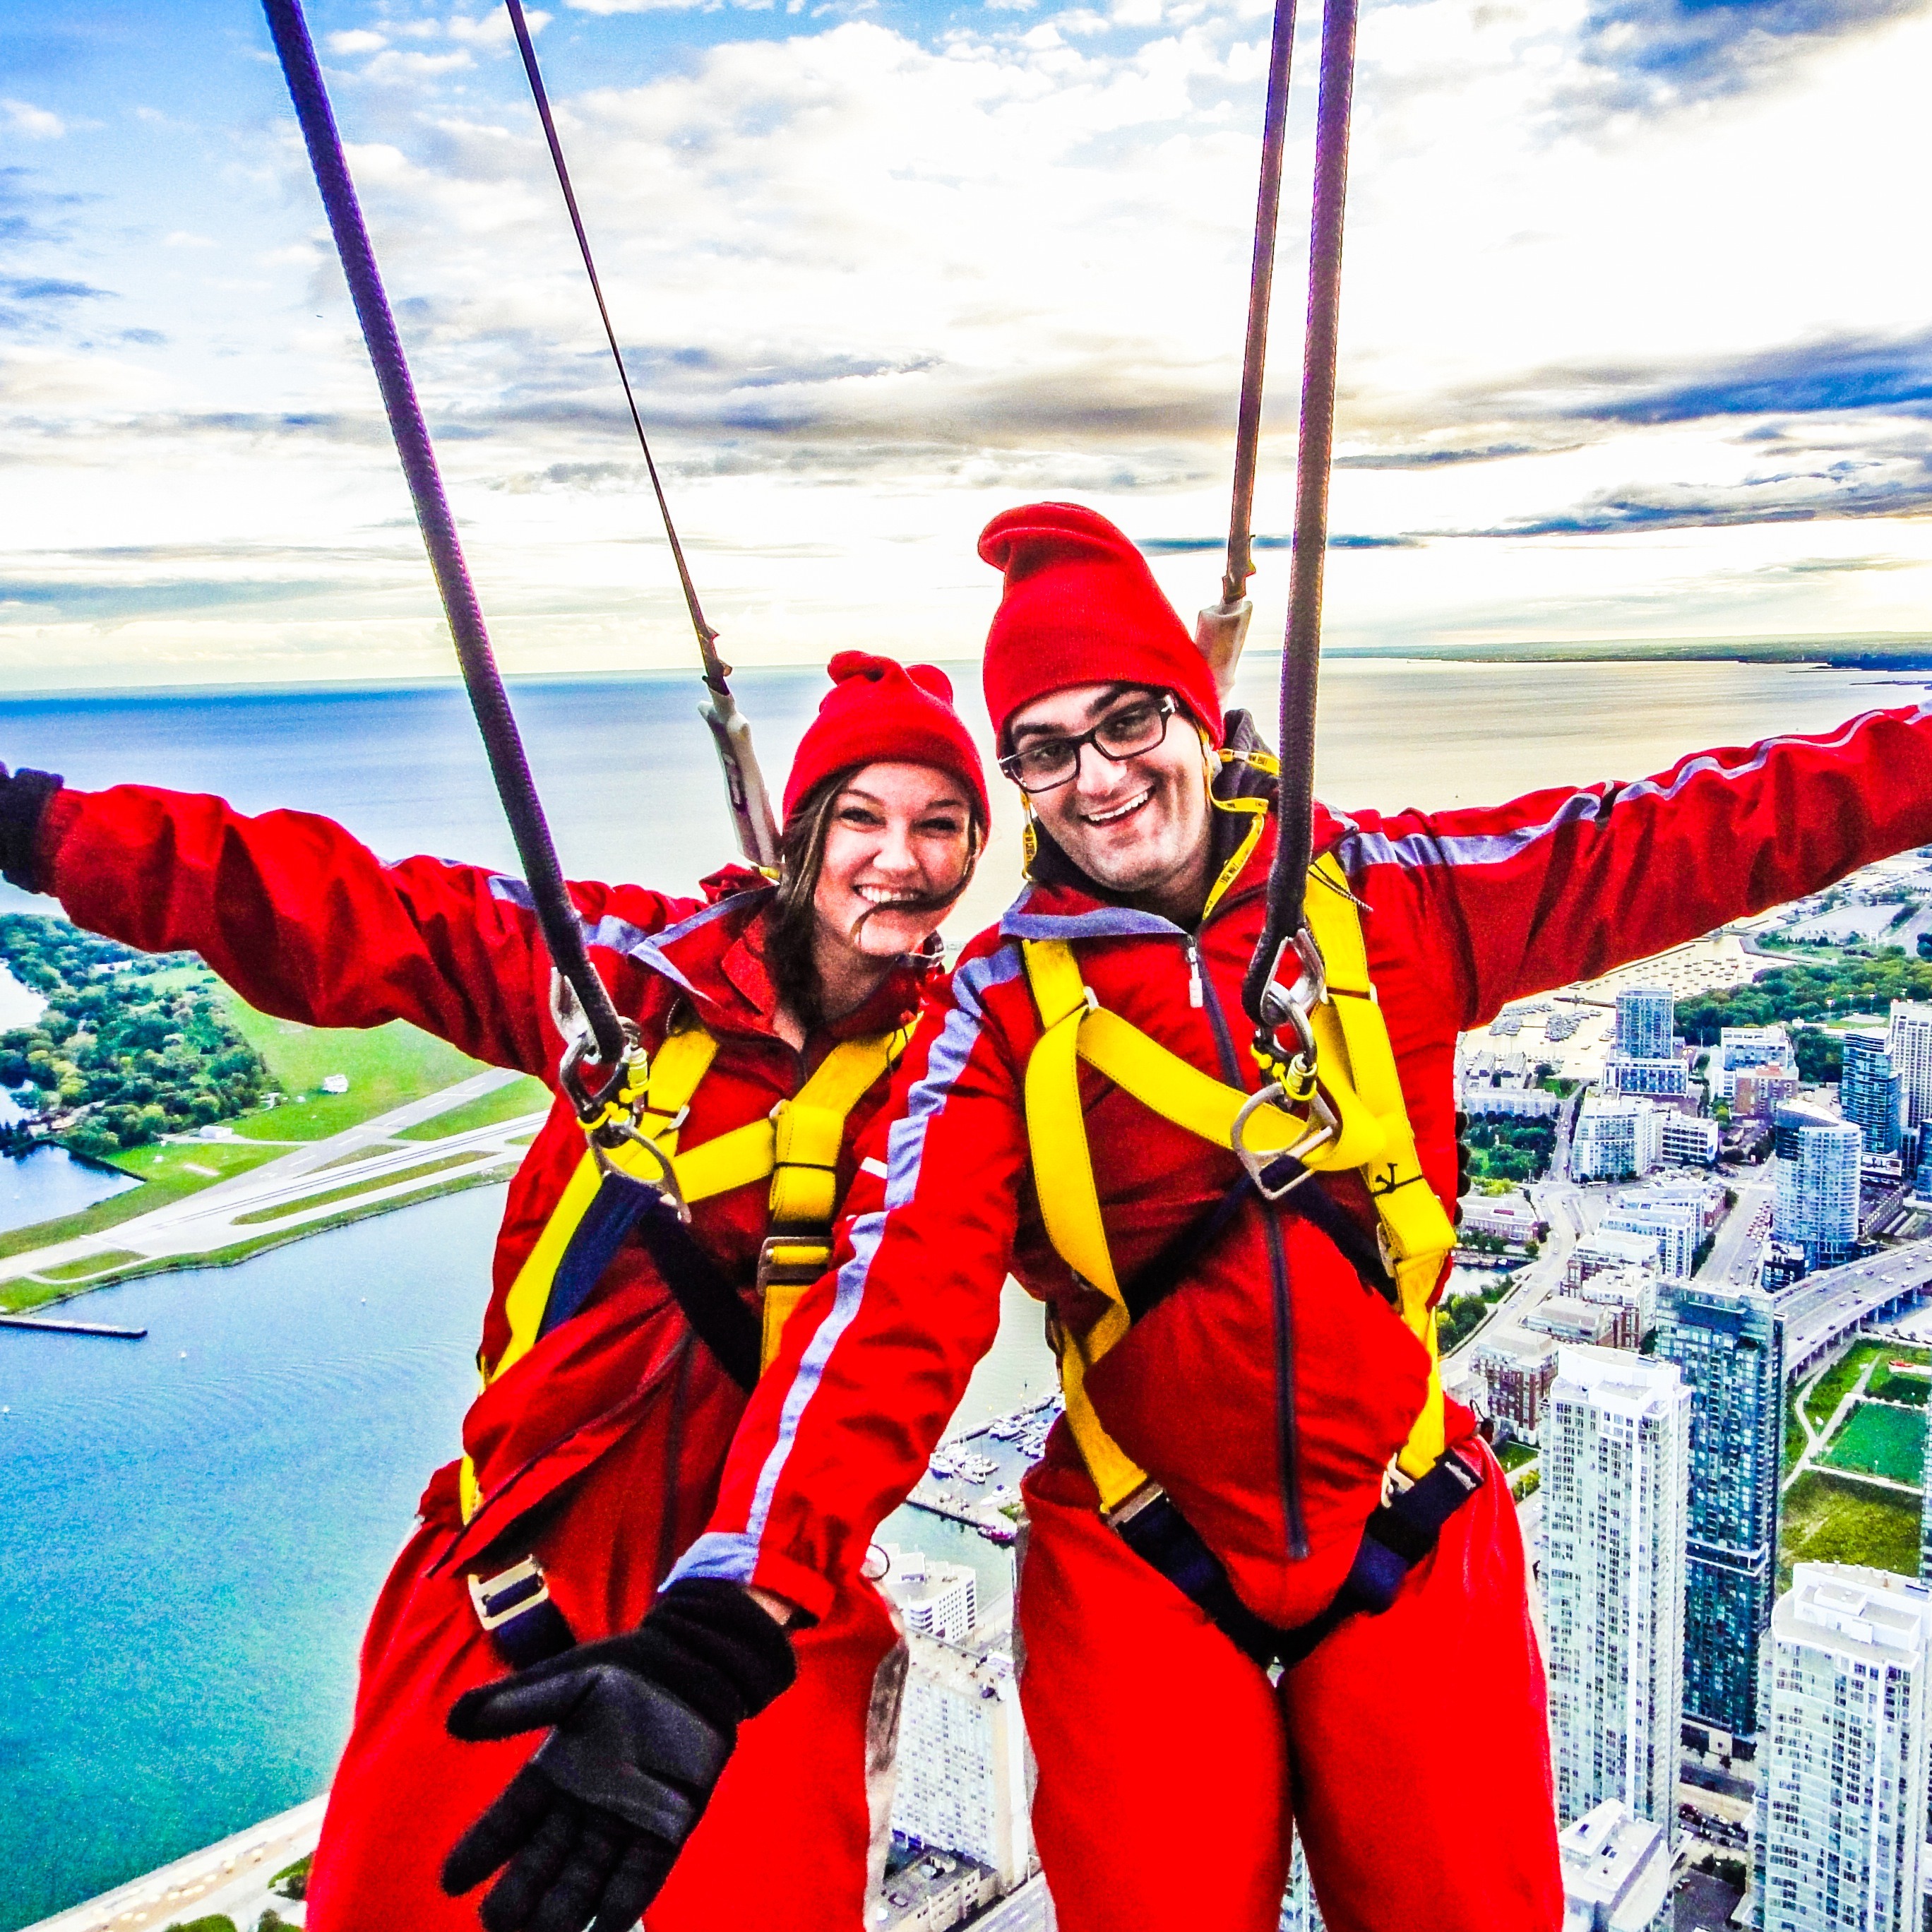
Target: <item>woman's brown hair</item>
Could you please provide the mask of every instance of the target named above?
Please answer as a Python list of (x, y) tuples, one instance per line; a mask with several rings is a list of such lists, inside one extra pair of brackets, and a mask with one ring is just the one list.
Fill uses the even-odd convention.
[[(780, 878), (765, 934), (765, 964), (782, 1002), (808, 1032), (823, 1024), (822, 986), (813, 950), (817, 923), (815, 897), (827, 840), (839, 796), (862, 766), (854, 765), (830, 776), (801, 799), (781, 832)], [(893, 909), (917, 913), (943, 913), (956, 902), (971, 880), (985, 839), (985, 828), (969, 804), (967, 858), (958, 881), (950, 892), (898, 902)], [(871, 914), (869, 910), (856, 922), (848, 937), (854, 939)]]

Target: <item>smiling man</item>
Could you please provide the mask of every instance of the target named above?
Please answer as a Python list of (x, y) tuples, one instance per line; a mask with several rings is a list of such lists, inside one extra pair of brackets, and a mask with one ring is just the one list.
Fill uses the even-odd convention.
[[(980, 542), (1006, 584), (986, 652), (985, 687), (1006, 773), (1028, 797), (1030, 884), (998, 927), (973, 942), (928, 1016), (848, 1201), (836, 1267), (801, 1306), (735, 1439), (714, 1517), (676, 1574), (746, 1585), (777, 1616), (822, 1616), (881, 1518), (916, 1480), (994, 1331), (1008, 1270), (1046, 1305), (1070, 1400), (1025, 1490), (1030, 1532), (1018, 1604), (1023, 1701), (1040, 1766), (1034, 1828), (1061, 1926), (1075, 1932), (1273, 1932), (1297, 1825), (1327, 1923), (1337, 1932), (1552, 1932), (1562, 1920), (1543, 1672), (1526, 1604), (1523, 1551), (1508, 1490), (1466, 1409), (1443, 1402), (1426, 1339), (1452, 1235), (1455, 1039), (1515, 998), (1606, 971), (1932, 836), (1932, 713), (1869, 712), (1832, 734), (1700, 755), (1656, 779), (1542, 793), (1492, 810), (1315, 815), (1316, 907), (1348, 1051), (1324, 1054), (1324, 1079), (1384, 1066), (1374, 1156), (1360, 1172), (1334, 1156), (1290, 1191), (1292, 1162), (1250, 1179), (1213, 1107), (1261, 1086), (1239, 993), (1261, 928), (1275, 836), (1272, 766), (1241, 714), (1224, 720), (1207, 667), (1130, 542), (1090, 511), (1044, 503), (997, 518)], [(1412, 1253), (1388, 1199), (1412, 1180), (1417, 1224), (1441, 1233)]]

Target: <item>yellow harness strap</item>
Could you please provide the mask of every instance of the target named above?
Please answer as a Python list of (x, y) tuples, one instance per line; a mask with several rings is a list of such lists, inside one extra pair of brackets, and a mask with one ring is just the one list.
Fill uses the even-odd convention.
[[(1126, 1334), (1130, 1319), (1111, 1262), (1079, 1096), (1076, 1060), (1082, 1058), (1156, 1114), (1212, 1144), (1232, 1149), (1234, 1114), (1250, 1096), (1197, 1069), (1120, 1018), (1099, 1007), (1066, 942), (1023, 941), (1025, 967), (1044, 1030), (1026, 1068), (1025, 1103), (1036, 1188), (1049, 1240), (1077, 1276), (1105, 1294), (1111, 1306), (1084, 1338), (1058, 1337), (1068, 1422), (1107, 1512), (1124, 1503), (1148, 1478), (1106, 1434), (1084, 1391), (1084, 1372)], [(1341, 1122), (1336, 1137), (1305, 1161), (1315, 1170), (1359, 1169), (1374, 1198), (1404, 1320), (1435, 1360), (1435, 1321), (1429, 1302), (1443, 1256), (1454, 1245), (1454, 1226), (1421, 1172), (1387, 1031), (1370, 979), (1359, 919), (1344, 875), (1330, 855), (1316, 864), (1307, 917), (1326, 961), (1330, 998), (1314, 1015), (1320, 1082)], [(1441, 1390), (1432, 1368), (1428, 1396), (1397, 1462), (1412, 1477), (1426, 1473), (1444, 1447)], [(1264, 1153), (1286, 1150), (1306, 1132), (1302, 1121), (1273, 1106), (1251, 1115), (1244, 1135), (1250, 1148)]]
[[(914, 1028), (842, 1042), (832, 1048), (796, 1096), (779, 1102), (770, 1114), (680, 1151), (677, 1139), (694, 1093), (716, 1057), (718, 1042), (701, 1026), (668, 1035), (651, 1059), (642, 1093), (628, 1087), (618, 1096), (631, 1125), (668, 1159), (688, 1205), (770, 1178), (769, 1217), (776, 1232), (764, 1244), (760, 1270), (764, 1290), (760, 1368), (775, 1356), (784, 1322), (830, 1259), (830, 1226), (836, 1207), (836, 1169), (846, 1120), (854, 1106), (904, 1052)], [(586, 1150), (505, 1298), (511, 1339), (497, 1361), (482, 1371), (486, 1387), (531, 1351), (538, 1337), (552, 1284), (571, 1242), (604, 1180), (598, 1153)], [(627, 1138), (601, 1151), (603, 1160), (637, 1179), (656, 1183), (662, 1172), (653, 1155)], [(464, 1520), (473, 1514), (478, 1498), (473, 1468), (466, 1454), (460, 1476)]]

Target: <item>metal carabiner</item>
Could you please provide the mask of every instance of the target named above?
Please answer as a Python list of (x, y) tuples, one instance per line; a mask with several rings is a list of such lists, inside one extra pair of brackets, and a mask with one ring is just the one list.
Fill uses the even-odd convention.
[(1229, 1135), (1232, 1148), (1259, 1193), (1270, 1203), (1278, 1202), (1310, 1178), (1313, 1171), (1305, 1166), (1279, 1186), (1270, 1186), (1264, 1176), (1279, 1161), (1288, 1160), (1300, 1164), (1335, 1138), (1340, 1129), (1340, 1118), (1317, 1088), (1308, 1098), (1308, 1132), (1288, 1148), (1262, 1153), (1248, 1147), (1245, 1132), (1249, 1120), (1264, 1106), (1284, 1107), (1289, 1097), (1282, 1082), (1276, 1080), (1250, 1096), (1238, 1112)]
[[(594, 1091), (578, 1079), (578, 1070), (586, 1059), (594, 1059), (596, 1042), (587, 1028), (566, 1036), (566, 1047), (559, 1067), (558, 1086), (586, 1127), (598, 1123), (632, 1072), (632, 1063), (640, 1045), (641, 1036), (636, 1023), (627, 1018), (620, 1021), (631, 1050)], [(556, 1015), (558, 1004), (554, 1000), (553, 1012)]]
[[(680, 1222), (688, 1225), (692, 1212), (676, 1177), (673, 1158), (658, 1144), (642, 1133), (631, 1122), (610, 1122), (590, 1136), (590, 1148), (603, 1173), (651, 1187), (672, 1205)], [(658, 1178), (647, 1181), (619, 1166), (614, 1160), (603, 1135), (629, 1140), (648, 1153), (659, 1169)]]

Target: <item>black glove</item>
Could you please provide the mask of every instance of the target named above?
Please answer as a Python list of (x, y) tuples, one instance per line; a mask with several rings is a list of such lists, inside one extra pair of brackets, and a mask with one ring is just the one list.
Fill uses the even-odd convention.
[(6, 766), (0, 764), (0, 874), (10, 883), (30, 892), (42, 890), (38, 878), (36, 852), (40, 823), (46, 802), (64, 782), (58, 775), (23, 769), (10, 775)]
[(796, 1662), (784, 1630), (743, 1589), (728, 1582), (687, 1579), (664, 1592), (636, 1632), (586, 1644), (458, 1699), (447, 1719), (450, 1734), (463, 1741), (499, 1739), (548, 1726), (551, 1734), (448, 1857), (440, 1880), (447, 1894), (459, 1896), (506, 1866), (479, 1908), (485, 1932), (628, 1932), (660, 1888), (707, 1802), (735, 1743), (738, 1724), (763, 1708), (794, 1680)]

